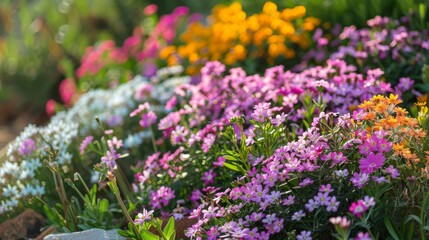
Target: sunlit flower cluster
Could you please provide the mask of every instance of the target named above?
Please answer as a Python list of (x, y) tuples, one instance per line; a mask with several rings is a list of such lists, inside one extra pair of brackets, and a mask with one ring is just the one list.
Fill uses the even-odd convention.
[(253, 15), (249, 15), (244, 12), (240, 3), (236, 2), (228, 6), (219, 5), (214, 8), (211, 15), (207, 18), (207, 25), (197, 22), (189, 25), (186, 31), (181, 35), (180, 39), (183, 43), (177, 46), (170, 46), (163, 49), (160, 53), (160, 57), (167, 60), (168, 63), (173, 64), (188, 62), (190, 65), (187, 70), (187, 74), (196, 74), (199, 69), (208, 61), (221, 61), (229, 66), (244, 64), (249, 57), (256, 62), (260, 61), (272, 65), (279, 59), (291, 59), (297, 56), (297, 48), (307, 49), (310, 44), (309, 33), (321, 22), (317, 19), (312, 17), (305, 17), (306, 11), (305, 7), (299, 6), (288, 9), (279, 10), (274, 2), (266, 2), (261, 12)]

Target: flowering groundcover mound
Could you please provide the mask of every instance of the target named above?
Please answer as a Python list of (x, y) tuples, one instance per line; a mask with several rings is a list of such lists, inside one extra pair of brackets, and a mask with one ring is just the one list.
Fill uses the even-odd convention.
[[(362, 60), (355, 54), (355, 62), (335, 54), (320, 64), (293, 72), (280, 65), (265, 69), (271, 62), (264, 63), (257, 69), (264, 69), (263, 74), (254, 74), (252, 69), (231, 66), (227, 56), (238, 53), (227, 50), (219, 59), (225, 62), (208, 62), (210, 55), (191, 63), (160, 69), (151, 78), (137, 77), (115, 88), (104, 90), (92, 90), (84, 94), (66, 111), (58, 113), (46, 127), (29, 126), (9, 147), (8, 159), (0, 169), (0, 215), (5, 216), (28, 206), (44, 211), (49, 223), (64, 231), (75, 231), (98, 227), (104, 228), (121, 227), (120, 234), (133, 239), (175, 239), (174, 219), (193, 218), (196, 223), (185, 232), (190, 239), (359, 239), (400, 239), (425, 238), (427, 234), (428, 182), (428, 108), (423, 100), (417, 103), (417, 114), (414, 118), (403, 108), (398, 95), (421, 94), (413, 90), (413, 80), (407, 78), (383, 80), (391, 74), (383, 65), (362, 65)], [(285, 21), (285, 16), (293, 15), (289, 20), (309, 31), (315, 27), (312, 19), (299, 21), (303, 14), (301, 8), (279, 12), (273, 4), (266, 4), (261, 15), (232, 17), (226, 14), (240, 5), (217, 9), (214, 14), (221, 25), (209, 25), (204, 33), (206, 37), (219, 26), (235, 25), (228, 20), (259, 23)], [(407, 30), (399, 27), (392, 36), (398, 44), (389, 45), (398, 55), (385, 55), (394, 63), (403, 59), (394, 57), (409, 51), (410, 46), (424, 49), (425, 40), (419, 39), (404, 50), (402, 43), (408, 43)], [(364, 29), (355, 34), (346, 28), (340, 38), (358, 49), (359, 44), (352, 41), (366, 41)], [(199, 79), (187, 76), (193, 63), (203, 65)], [(381, 31), (384, 41), (390, 41), (387, 32), (377, 28), (389, 20), (375, 19), (371, 26)], [(103, 73), (110, 65), (102, 63), (93, 74)], [(267, 18), (268, 13), (276, 13), (278, 18)], [(173, 12), (178, 19), (187, 13)], [(180, 54), (190, 45), (178, 47)], [(254, 36), (262, 34), (262, 29), (256, 29)], [(277, 45), (273, 41), (267, 51)], [(297, 33), (286, 36), (294, 39)], [(365, 51), (373, 51), (366, 44)], [(397, 33), (405, 37), (398, 40)], [(235, 44), (229, 42), (228, 49)]]

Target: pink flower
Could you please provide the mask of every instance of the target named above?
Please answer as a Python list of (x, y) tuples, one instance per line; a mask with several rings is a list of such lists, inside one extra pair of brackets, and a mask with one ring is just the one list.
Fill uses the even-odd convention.
[(70, 105), (72, 98), (74, 95), (76, 91), (76, 87), (72, 79), (65, 79), (60, 83), (59, 88), (59, 92), (61, 99), (65, 105)]
[(329, 220), (332, 224), (340, 226), (342, 228), (347, 228), (349, 227), (351, 223), (346, 217), (342, 217), (338, 216), (339, 217), (331, 217)]
[(203, 142), (202, 147), (203, 152), (206, 153), (210, 150), (216, 139), (215, 135), (211, 134), (209, 134), (204, 138)]
[(156, 12), (158, 9), (157, 5), (153, 4), (149, 4), (151, 5), (146, 6), (143, 11), (144, 14), (147, 15), (151, 15), (155, 13), (156, 13)]
[(56, 101), (52, 99), (49, 99), (46, 104), (45, 107), (45, 111), (49, 116), (53, 116), (54, 115), (56, 111), (55, 112), (56, 105)]
[(138, 215), (137, 215), (135, 220), (134, 221), (135, 225), (136, 224), (142, 225), (145, 221), (150, 220), (151, 216), (154, 211), (155, 210), (148, 211), (144, 208), (142, 213), (138, 213)]
[(168, 101), (165, 106), (165, 108), (167, 111), (172, 110), (177, 103), (177, 99), (176, 96), (174, 96), (169, 100)]
[(170, 200), (175, 198), (174, 190), (168, 187), (163, 186), (158, 189), (158, 190), (151, 193), (150, 200), (151, 207), (155, 209), (156, 208), (162, 209), (162, 206), (167, 206)]
[(111, 139), (107, 140), (108, 145), (110, 148), (114, 148), (118, 149), (123, 146), (123, 141), (119, 139), (115, 136)]
[(369, 234), (370, 233), (367, 233), (359, 232), (356, 238), (354, 239), (357, 240), (372, 240), (372, 239)]
[(145, 110), (150, 109), (150, 107), (149, 103), (145, 102), (144, 104), (140, 104), (137, 108), (138, 109), (133, 110), (129, 115), (131, 117), (137, 116), (140, 113)]
[(380, 153), (375, 154), (371, 152), (366, 158), (362, 158), (360, 161), (360, 165), (359, 167), (361, 171), (361, 172), (370, 174), (381, 167), (382, 167), (383, 163), (384, 163), (385, 157)]

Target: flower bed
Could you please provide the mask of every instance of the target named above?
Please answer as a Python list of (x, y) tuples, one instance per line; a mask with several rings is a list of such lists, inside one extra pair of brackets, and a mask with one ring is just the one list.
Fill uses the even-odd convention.
[[(353, 27), (345, 28), (340, 38), (354, 48), (352, 59), (340, 54), (346, 48), (341, 47), (327, 59), (320, 58), (316, 64), (310, 61), (318, 51), (336, 51), (329, 49), (298, 49), (289, 44), (286, 48), (300, 53), (296, 57), (308, 66), (301, 64), (291, 68), (274, 64), (279, 58), (269, 37), (263, 37), (256, 49), (251, 46), (264, 29), (271, 27), (280, 35), (299, 45), (324, 46), (321, 32), (316, 29), (314, 41), (307, 44), (295, 34), (307, 35), (315, 26), (312, 18), (301, 19), (304, 11), (301, 7), (279, 11), (273, 3), (266, 3), (261, 13), (246, 17), (238, 4), (216, 8), (212, 16), (214, 22), (206, 27), (193, 23), (183, 35), (185, 44), (178, 46), (167, 58), (180, 56), (183, 64), (160, 69), (150, 77), (136, 77), (112, 88), (91, 90), (81, 95), (67, 110), (57, 113), (46, 127), (29, 126), (9, 147), (7, 160), (0, 169), (0, 214), (6, 216), (29, 206), (43, 211), (51, 224), (61, 231), (76, 231), (97, 228), (121, 228), (119, 235), (135, 239), (174, 239), (179, 233), (175, 232), (175, 220), (192, 219), (193, 225), (185, 231), (186, 237), (193, 239), (351, 239), (410, 239), (427, 237), (428, 178), (429, 142), (427, 132), (429, 127), (427, 103), (422, 94), (414, 90), (411, 75), (395, 76), (382, 64), (369, 64), (369, 57), (361, 58), (355, 54), (367, 51), (382, 60), (391, 61), (392, 67), (406, 63), (405, 58), (395, 57), (424, 48), (426, 34), (410, 45), (403, 45), (416, 35), (399, 26), (393, 30), (380, 30), (380, 24), (389, 24), (390, 20), (377, 18), (369, 21), (375, 36), (382, 33), (382, 42), (393, 36), (397, 44), (390, 44), (389, 54), (383, 57), (366, 45), (360, 50), (360, 42), (365, 42), (370, 30), (350, 31)], [(219, 31), (227, 28), (240, 37), (251, 37), (252, 44), (244, 46), (255, 51), (233, 60), (229, 55), (237, 53), (236, 37), (225, 39)], [(84, 61), (79, 71), (83, 75), (99, 76), (112, 67), (109, 56), (100, 63)], [(420, 100), (410, 111), (401, 106), (401, 96), (407, 98), (406, 108), (413, 94), (417, 94)], [(98, 51), (117, 52), (109, 44), (86, 55), (85, 60), (94, 59)], [(225, 51), (210, 49), (213, 39), (224, 39)], [(296, 33), (283, 35), (282, 26), (290, 26), (297, 23)], [(259, 61), (260, 56), (266, 61), (252, 69), (241, 61)], [(190, 56), (194, 44), (205, 56)], [(188, 13), (173, 11), (173, 18), (177, 20)], [(196, 77), (189, 69), (201, 67), (200, 75)], [(419, 84), (428, 80), (424, 73)], [(203, 32), (192, 32), (194, 28), (201, 28)]]

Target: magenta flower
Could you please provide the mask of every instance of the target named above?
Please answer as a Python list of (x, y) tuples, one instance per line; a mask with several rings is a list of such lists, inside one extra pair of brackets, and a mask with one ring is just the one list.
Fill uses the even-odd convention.
[(358, 202), (353, 202), (350, 207), (349, 210), (353, 215), (359, 218), (361, 218), (363, 213), (368, 209), (368, 208), (362, 200), (358, 200)]
[(151, 194), (150, 199), (150, 203), (152, 208), (155, 209), (157, 208), (162, 209), (163, 206), (167, 206), (170, 200), (175, 198), (174, 190), (168, 187), (162, 186), (157, 191), (153, 191)]
[(150, 126), (155, 123), (157, 118), (156, 114), (152, 111), (150, 111), (150, 112), (142, 114), (142, 117), (139, 123), (144, 128), (146, 128)]
[(359, 167), (361, 171), (361, 172), (370, 174), (381, 167), (382, 167), (383, 163), (384, 163), (385, 157), (380, 153), (375, 154), (371, 152), (366, 158), (362, 158), (360, 161), (360, 165)]
[(216, 177), (216, 173), (213, 172), (213, 169), (210, 169), (210, 170), (204, 173), (201, 179), (205, 181), (205, 185), (210, 185), (208, 184), (214, 183), (214, 178)]

